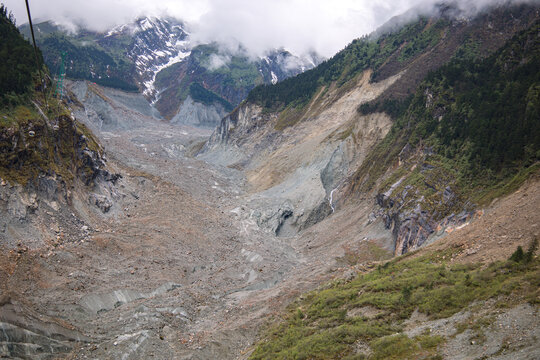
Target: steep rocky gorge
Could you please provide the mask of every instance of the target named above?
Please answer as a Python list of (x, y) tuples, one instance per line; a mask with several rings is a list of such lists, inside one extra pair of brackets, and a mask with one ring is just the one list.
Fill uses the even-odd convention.
[[(73, 204), (58, 204), (58, 210), (50, 209), (38, 195), (35, 209), (20, 226), (44, 237), (40, 241), (20, 232), (14, 234), (15, 241), (3, 243), (7, 252), (0, 254), (1, 298), (0, 322), (3, 330), (0, 349), (2, 356), (28, 358), (59, 356), (140, 358), (151, 356), (162, 358), (181, 356), (198, 359), (233, 358), (250, 343), (258, 326), (266, 314), (292, 295), (301, 278), (326, 278), (331, 275), (323, 270), (335, 265), (334, 256), (312, 269), (313, 259), (307, 260), (288, 242), (260, 230), (256, 223), (241, 212), (245, 197), (243, 175), (236, 170), (214, 167), (189, 157), (190, 149), (209, 136), (210, 132), (191, 127), (172, 126), (121, 105), (138, 100), (138, 95), (119, 96), (119, 92), (81, 84), (72, 84), (75, 91), (88, 91), (73, 108), (98, 136), (106, 151), (109, 172), (122, 174), (111, 186), (110, 208), (99, 209), (87, 201), (90, 189), (73, 190)], [(106, 123), (97, 115), (108, 108), (111, 121)]]

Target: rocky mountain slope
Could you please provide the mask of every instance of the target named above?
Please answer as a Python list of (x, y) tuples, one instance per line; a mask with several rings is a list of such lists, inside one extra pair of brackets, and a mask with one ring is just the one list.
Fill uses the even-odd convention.
[[(475, 134), (459, 135), (464, 129), (455, 119), (466, 122), (476, 110), (475, 120), (488, 117), (475, 104), (448, 111), (466, 97), (460, 91), (477, 91), (484, 85), (487, 92), (494, 84), (473, 83), (478, 79), (505, 71), (498, 87), (527, 78), (515, 96), (523, 110), (527, 107), (530, 111), (523, 121), (525, 132), (537, 133), (535, 120), (537, 71), (537, 41), (534, 37), (538, 19), (538, 7), (529, 5), (494, 7), (471, 18), (458, 17), (459, 8), (440, 5), (436, 16), (423, 17), (389, 32), (382, 30), (362, 39), (355, 40), (344, 50), (314, 69), (272, 86), (265, 85), (255, 88), (244, 103), (223, 120), (199, 156), (211, 162), (245, 170), (253, 190), (279, 198), (283, 206), (273, 205), (280, 217), (298, 231), (319, 221), (335, 211), (336, 207), (369, 194), (378, 204), (372, 215), (372, 221), (382, 221), (394, 238), (396, 255), (421, 245), (441, 227), (458, 226), (474, 215), (475, 204), (483, 199), (468, 196), (474, 192), (495, 193), (494, 188), (504, 186), (517, 172), (534, 173), (538, 141), (531, 138), (517, 142), (512, 168), (502, 164), (490, 168), (491, 176), (467, 185), (466, 172), (483, 171), (483, 165), (472, 160), (477, 149), (498, 146), (503, 153), (510, 147), (509, 142), (497, 137), (489, 146), (479, 140), (490, 125), (471, 122), (470, 128)], [(447, 168), (460, 163), (463, 169), (455, 173), (448, 173)], [(509, 99), (504, 95), (496, 100), (503, 108)], [(499, 116), (501, 120), (514, 116), (508, 111)], [(453, 93), (440, 93), (441, 86), (452, 89)], [(491, 128), (499, 134), (508, 134), (506, 130)], [(436, 74), (427, 75), (450, 61)], [(481, 60), (505, 46), (489, 59)], [(496, 63), (506, 70), (497, 70)], [(472, 113), (463, 114), (465, 107)]]
[[(171, 18), (142, 17), (131, 23), (120, 25), (102, 33), (95, 32), (82, 28), (72, 33), (49, 21), (36, 24), (37, 42), (44, 55), (46, 64), (54, 71), (58, 71), (63, 51), (66, 58), (66, 77), (73, 79), (84, 79), (106, 86), (131, 91), (141, 91), (151, 103), (155, 103), (162, 116), (172, 121), (214, 127), (221, 118), (242, 100), (254, 86), (264, 83), (274, 83), (313, 67), (321, 60), (315, 55), (300, 57), (283, 50), (270, 51), (267, 56), (257, 59), (248, 56), (247, 52), (232, 52), (217, 44), (195, 44), (191, 42), (187, 26), (181, 21)], [(30, 32), (28, 25), (19, 27), (28, 38)]]
[[(22, 83), (6, 81), (0, 95), (3, 106), (0, 115), (0, 195), (2, 216), (0, 220), (0, 239), (4, 245), (13, 246), (24, 238), (30, 238), (23, 246), (32, 247), (42, 245), (48, 240), (54, 239), (60, 231), (54, 227), (45, 230), (40, 226), (52, 223), (56, 215), (69, 218), (67, 232), (79, 232), (81, 224), (68, 216), (70, 208), (89, 203), (107, 212), (112, 205), (113, 185), (119, 177), (106, 171), (102, 148), (85, 125), (76, 121), (71, 113), (62, 102), (52, 96), (51, 83), (45, 84), (48, 89), (43, 91), (32, 48), (29, 43), (23, 40), (2, 6), (2, 31), (6, 36), (2, 47), (13, 51), (4, 51), (6, 64), (16, 60), (20, 66), (9, 69), (10, 77)], [(27, 52), (27, 57), (18, 55)]]

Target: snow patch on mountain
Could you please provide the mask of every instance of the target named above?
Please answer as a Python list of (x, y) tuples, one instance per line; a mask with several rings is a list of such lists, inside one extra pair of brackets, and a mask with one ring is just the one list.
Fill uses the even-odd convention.
[(278, 82), (278, 78), (274, 72), (272, 71), (271, 70), (271, 75), (272, 77), (271, 82), (272, 84), (276, 84)]
[(134, 27), (125, 26), (117, 31), (131, 31), (135, 39), (134, 45), (128, 50), (128, 55), (133, 61), (136, 67), (136, 71), (140, 78), (139, 81), (143, 90), (143, 94), (148, 98), (155, 102), (157, 93), (154, 84), (157, 73), (163, 69), (177, 62), (181, 61), (191, 54), (191, 44), (189, 40), (189, 33), (184, 30), (184, 25), (177, 21), (170, 20), (151, 17), (137, 19)]
[(159, 98), (159, 94), (156, 90), (154, 85), (157, 74), (162, 70), (176, 63), (181, 61), (192, 53), (189, 49), (184, 51), (180, 51), (176, 56), (169, 58), (168, 62), (164, 64), (157, 65), (149, 69), (153, 74), (151, 79), (146, 81), (143, 83), (145, 88), (143, 94), (148, 97), (152, 98), (151, 104), (153, 105)]

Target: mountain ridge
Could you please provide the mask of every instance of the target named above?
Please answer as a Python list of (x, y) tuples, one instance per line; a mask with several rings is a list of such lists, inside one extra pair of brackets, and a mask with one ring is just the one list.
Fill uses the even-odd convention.
[[(354, 41), (342, 51), (316, 68), (274, 85), (263, 85), (252, 90), (243, 104), (223, 120), (201, 153), (202, 158), (222, 164), (242, 168), (254, 174), (252, 180), (258, 181), (264, 173), (270, 180), (262, 189), (279, 189), (295, 177), (320, 178), (317, 188), (322, 189), (316, 204), (311, 204), (311, 221), (306, 218), (306, 199), (313, 199), (314, 189), (307, 185), (302, 201), (296, 200), (291, 219), (301, 229), (307, 224), (319, 221), (332, 213), (334, 204), (342, 205), (367, 192), (377, 191), (381, 198), (400, 177), (390, 176), (406, 170), (396, 171), (398, 159), (400, 163), (414, 154), (425, 154), (416, 158), (421, 159), (434, 155), (434, 150), (417, 141), (430, 133), (429, 129), (406, 149), (406, 141), (389, 152), (386, 147), (399, 132), (396, 128), (396, 121), (408, 107), (418, 86), (430, 72), (455, 59), (464, 61), (481, 60), (500, 48), (521, 30), (529, 28), (538, 19), (539, 9), (532, 4), (495, 7), (468, 20), (436, 16), (431, 18), (421, 17), (397, 30), (374, 38), (366, 37)], [(403, 225), (411, 239), (411, 244), (417, 244), (415, 237), (425, 240), (424, 230), (430, 236), (439, 225), (450, 226), (442, 217), (450, 216), (450, 223), (462, 221), (473, 215), (473, 205), (465, 200), (461, 201), (449, 182), (434, 193), (454, 199), (455, 210), (425, 203), (419, 208), (403, 211), (402, 217), (409, 220)], [(323, 128), (328, 134), (319, 140), (319, 145), (309, 144), (313, 136), (303, 138), (296, 133), (319, 134)], [(356, 114), (343, 111), (343, 102), (347, 97), (356, 102), (358, 110)], [(361, 148), (367, 131), (377, 133), (379, 138), (370, 146)], [(413, 187), (413, 198), (427, 200), (421, 196), (420, 188)], [(397, 235), (397, 225), (388, 219), (386, 226)], [(390, 116), (373, 128), (365, 123)], [(318, 153), (304, 154), (304, 146), (317, 148)], [(336, 171), (340, 174), (330, 182), (328, 174)], [(438, 224), (426, 220), (436, 213)], [(365, 91), (367, 97), (351, 95), (355, 92)], [(356, 186), (363, 181), (371, 185), (363, 187)], [(334, 203), (328, 206), (331, 191)], [(372, 93), (376, 86), (383, 86), (378, 92)], [(435, 167), (447, 166), (438, 161)], [(371, 166), (376, 172), (364, 171)], [(374, 219), (381, 219), (375, 210)]]
[[(166, 119), (170, 120), (178, 114), (182, 105), (190, 91), (190, 85), (194, 82), (236, 107), (254, 85), (265, 82), (272, 83), (296, 74), (316, 65), (320, 58), (313, 54), (306, 57), (298, 57), (284, 50), (269, 51), (265, 57), (254, 58), (241, 49), (235, 53), (218, 44), (196, 44), (191, 42), (188, 28), (182, 21), (171, 18), (141, 17), (130, 23), (119, 25), (110, 30), (99, 33), (80, 28), (73, 34), (50, 22), (36, 24), (37, 41), (45, 56), (45, 61), (51, 69), (59, 69), (60, 52), (67, 52), (66, 77), (74, 79), (83, 79), (103, 85), (130, 91), (141, 91), (152, 104), (157, 103), (157, 107)], [(217, 111), (217, 115), (205, 126), (213, 126), (227, 111), (219, 106), (220, 100), (215, 108), (212, 104), (198, 103), (210, 111)], [(29, 31), (28, 26), (23, 25), (20, 30), (28, 36)], [(175, 71), (179, 66), (188, 68), (182, 71)], [(155, 81), (166, 78), (170, 82)], [(189, 77), (190, 73), (196, 73), (196, 77)], [(240, 69), (240, 74), (234, 69)], [(191, 96), (190, 101), (196, 100)]]

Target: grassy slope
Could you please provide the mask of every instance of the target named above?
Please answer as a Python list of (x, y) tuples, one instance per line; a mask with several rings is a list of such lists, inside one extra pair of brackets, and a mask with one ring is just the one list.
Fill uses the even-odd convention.
[[(454, 250), (426, 253), (419, 257), (402, 256), (386, 263), (370, 273), (360, 275), (350, 282), (336, 281), (303, 296), (289, 307), (286, 314), (269, 326), (252, 354), (250, 359), (361, 359), (367, 356), (354, 353), (359, 343), (369, 347), (369, 359), (394, 359), (409, 358), (438, 359), (439, 344), (445, 343), (445, 338), (426, 333), (410, 339), (404, 333), (404, 322), (416, 310), (426, 315), (430, 319), (446, 318), (468, 307), (473, 303), (494, 298), (497, 306), (505, 307), (525, 301), (538, 305), (538, 291), (540, 275), (540, 260), (531, 254), (535, 251), (531, 248), (528, 254), (514, 255), (512, 260), (493, 263), (486, 267), (479, 264), (458, 265), (449, 263)], [(457, 331), (463, 331), (476, 325), (465, 323)], [(361, 309), (370, 309), (371, 315), (364, 314)]]

